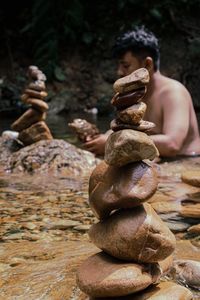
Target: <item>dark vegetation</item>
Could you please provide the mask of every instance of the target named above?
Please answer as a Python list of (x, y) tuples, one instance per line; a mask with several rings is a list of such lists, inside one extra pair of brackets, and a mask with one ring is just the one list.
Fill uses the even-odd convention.
[[(110, 89), (115, 75), (114, 63), (111, 58), (111, 48), (114, 37), (120, 32), (130, 29), (134, 26), (144, 24), (159, 37), (161, 48), (161, 67), (162, 71), (184, 83), (192, 94), (196, 111), (200, 108), (199, 96), (200, 92), (200, 73), (199, 69), (200, 53), (200, 0), (162, 0), (151, 0), (147, 1), (135, 0), (111, 0), (107, 1), (95, 0), (68, 0), (25, 0), (13, 1), (1, 1), (0, 18), (1, 33), (0, 86), (1, 95), (0, 102), (0, 110), (6, 110), (13, 106), (20, 106), (19, 96), (26, 82), (26, 71), (29, 64), (34, 64), (41, 68), (48, 78), (49, 90), (49, 101), (56, 113), (84, 108), (99, 105), (100, 111), (104, 112), (109, 108), (107, 104), (111, 93)], [(61, 108), (56, 111), (55, 106), (61, 100), (56, 99), (66, 98)], [(99, 91), (99, 85), (104, 87)], [(71, 100), (76, 98), (72, 105)]]

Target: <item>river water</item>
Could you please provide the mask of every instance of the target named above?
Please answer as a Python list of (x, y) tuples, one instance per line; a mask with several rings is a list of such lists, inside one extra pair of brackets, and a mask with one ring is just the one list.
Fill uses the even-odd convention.
[[(96, 220), (88, 204), (88, 178), (80, 178), (76, 180), (67, 178), (53, 178), (38, 175), (28, 176), (6, 174), (0, 170), (0, 208), (1, 214), (0, 225), (0, 285), (1, 291), (0, 300), (22, 300), (31, 299), (52, 300), (56, 299), (77, 300), (81, 299), (75, 281), (75, 272), (81, 261), (93, 253), (98, 252), (88, 239), (87, 231)], [(200, 261), (200, 244), (199, 235), (188, 234), (188, 228), (199, 223), (199, 219), (195, 217), (194, 205), (199, 205), (200, 199), (199, 188), (190, 186), (180, 181), (180, 174), (184, 171), (190, 169), (198, 170), (200, 166), (200, 158), (169, 163), (168, 162), (158, 165), (160, 180), (157, 192), (152, 198), (151, 202), (152, 206), (173, 231), (177, 239), (177, 247), (174, 258), (181, 259), (189, 259)], [(96, 124), (102, 132), (108, 129), (112, 116), (102, 117), (86, 114), (72, 114), (74, 115), (48, 116), (47, 123), (52, 132), (54, 138), (63, 139), (77, 145), (78, 141), (67, 124), (75, 118), (80, 117)], [(1, 118), (0, 131), (9, 130), (12, 123), (16, 118)], [(190, 207), (190, 214), (184, 218), (180, 213), (181, 208)], [(200, 299), (200, 294), (198, 290), (190, 288), (193, 293), (195, 300)], [(178, 282), (186, 287), (188, 283)], [(191, 217), (192, 212), (195, 218)]]

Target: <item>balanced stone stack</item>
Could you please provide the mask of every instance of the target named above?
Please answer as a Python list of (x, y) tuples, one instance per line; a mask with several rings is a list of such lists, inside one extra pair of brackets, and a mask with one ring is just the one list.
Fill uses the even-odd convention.
[(12, 130), (19, 132), (18, 139), (26, 146), (41, 140), (49, 140), (53, 138), (49, 129), (45, 122), (46, 116), (46, 112), (48, 109), (48, 104), (44, 101), (47, 96), (46, 87), (45, 85), (46, 77), (36, 66), (30, 66), (28, 70), (28, 74), (30, 83), (26, 89), (25, 89), (24, 93), (21, 97), (22, 102), (23, 102), (29, 106), (28, 110), (14, 122), (11, 126)]
[[(92, 172), (89, 182), (89, 203), (92, 210), (99, 221), (90, 228), (89, 235), (93, 243), (102, 251), (88, 258), (79, 268), (77, 275), (77, 283), (80, 289), (92, 299), (127, 296), (143, 290), (159, 281), (160, 277), (172, 266), (172, 254), (175, 249), (176, 241), (174, 236), (149, 204), (145, 203), (156, 191), (158, 182), (155, 168), (148, 162), (158, 156), (158, 151), (151, 139), (144, 131), (152, 128), (153, 124), (142, 120), (146, 107), (142, 100), (146, 92), (146, 86), (149, 81), (149, 75), (147, 70), (142, 68), (125, 77), (118, 80), (114, 83), (114, 89), (116, 93), (111, 103), (117, 108), (117, 118), (111, 122), (111, 127), (114, 131), (109, 137), (106, 144), (104, 160)], [(184, 298), (180, 292), (181, 298), (177, 297), (176, 299), (191, 299), (191, 293), (189, 292), (190, 297)]]

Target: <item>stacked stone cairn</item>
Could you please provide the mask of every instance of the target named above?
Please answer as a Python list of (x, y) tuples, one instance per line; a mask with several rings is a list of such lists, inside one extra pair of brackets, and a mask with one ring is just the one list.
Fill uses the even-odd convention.
[(26, 146), (34, 143), (41, 140), (49, 140), (53, 139), (52, 135), (48, 127), (45, 122), (46, 116), (46, 112), (48, 109), (48, 104), (44, 101), (47, 96), (46, 87), (45, 85), (46, 77), (41, 70), (40, 70), (35, 66), (29, 66), (28, 72), (29, 82), (28, 86), (25, 90), (21, 97), (22, 102), (28, 105), (29, 107), (25, 113), (16, 120), (11, 126), (12, 130), (19, 132), (18, 139)]
[(117, 108), (117, 118), (111, 122), (112, 133), (107, 140), (104, 159), (93, 171), (89, 180), (89, 203), (92, 210), (99, 222), (91, 226), (89, 233), (91, 241), (102, 251), (91, 256), (82, 263), (77, 272), (77, 283), (80, 289), (92, 299), (126, 296), (133, 294), (157, 283), (162, 275), (170, 269), (172, 262), (172, 254), (175, 249), (176, 242), (175, 237), (153, 209), (150, 204), (145, 203), (156, 191), (158, 182), (155, 169), (149, 160), (153, 160), (158, 155), (158, 151), (150, 137), (145, 132), (155, 125), (142, 120), (146, 109), (146, 104), (141, 101), (146, 93), (149, 76), (148, 71), (143, 68), (137, 70), (130, 75), (117, 80), (114, 84), (115, 95), (111, 102)]

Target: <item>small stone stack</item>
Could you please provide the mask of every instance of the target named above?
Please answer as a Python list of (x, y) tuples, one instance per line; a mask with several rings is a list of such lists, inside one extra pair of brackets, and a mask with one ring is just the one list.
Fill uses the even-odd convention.
[(11, 125), (12, 130), (19, 132), (18, 139), (26, 146), (34, 143), (41, 140), (49, 140), (53, 138), (49, 129), (45, 122), (46, 116), (46, 112), (48, 109), (48, 104), (44, 101), (47, 96), (46, 87), (45, 85), (46, 77), (36, 66), (30, 66), (28, 70), (28, 76), (30, 82), (28, 86), (25, 90), (23, 95), (21, 97), (22, 102), (26, 104), (30, 105), (30, 108), (19, 118)]
[(175, 237), (149, 204), (145, 203), (155, 192), (158, 184), (156, 170), (148, 162), (158, 156), (158, 151), (153, 142), (144, 131), (148, 130), (155, 125), (142, 120), (147, 106), (142, 101), (146, 91), (146, 86), (149, 81), (149, 75), (147, 70), (142, 68), (125, 77), (118, 80), (113, 84), (116, 94), (112, 100), (112, 104), (117, 108), (117, 118), (111, 122), (111, 127), (114, 131), (107, 140), (105, 151), (105, 159), (92, 172), (89, 182), (89, 203), (92, 210), (99, 221), (90, 228), (89, 235), (93, 243), (102, 251), (88, 258), (80, 267), (77, 274), (77, 283), (81, 290), (91, 297), (116, 297), (125, 296), (145, 289), (149, 286), (158, 282), (161, 276), (168, 270), (172, 263), (172, 256), (176, 243)]

